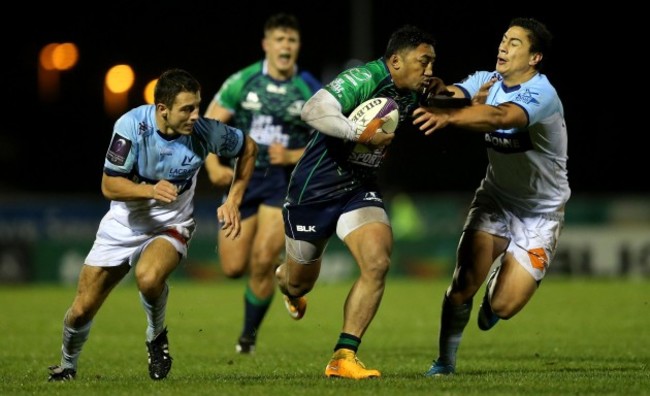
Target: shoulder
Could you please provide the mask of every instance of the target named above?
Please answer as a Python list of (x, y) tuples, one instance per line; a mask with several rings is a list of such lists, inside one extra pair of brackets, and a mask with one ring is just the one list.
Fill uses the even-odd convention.
[(545, 75), (539, 74), (523, 84), (521, 89), (514, 101), (522, 101), (527, 103), (530, 102), (535, 105), (552, 104), (556, 103), (559, 99), (556, 91), (554, 87), (550, 82)]
[(305, 70), (301, 70), (298, 74), (298, 77), (307, 84), (310, 88), (312, 92), (315, 92), (322, 87), (322, 83), (311, 73), (310, 72)]
[(246, 76), (255, 74), (262, 73), (263, 69), (263, 61), (260, 60), (243, 68), (243, 69), (239, 70), (238, 74)]
[(489, 81), (495, 77), (500, 82), (503, 78), (499, 73), (495, 71), (475, 71), (454, 85), (478, 84), (483, 84)]
[(377, 60), (351, 67), (345, 70), (339, 74), (338, 78), (341, 78), (345, 76), (350, 77), (358, 81), (370, 81), (379, 79), (380, 80), (389, 75), (391, 75), (385, 63), (382, 59), (377, 59)]
[(142, 105), (132, 109), (121, 116), (115, 123), (115, 131), (119, 132), (123, 134), (127, 133), (132, 134), (140, 134), (156, 128), (155, 121), (155, 105), (151, 104), (152, 105)]
[(194, 132), (203, 139), (218, 142), (222, 140), (235, 137), (237, 139), (244, 140), (244, 134), (240, 129), (232, 127), (218, 120), (204, 117), (199, 117), (194, 127)]
[(557, 113), (564, 115), (563, 107), (555, 89), (544, 75), (539, 74), (530, 80), (522, 84), (520, 88), (514, 95), (510, 101), (524, 108), (529, 114), (531, 124), (535, 123), (544, 118)]
[(230, 109), (234, 109), (239, 98), (248, 83), (254, 78), (262, 75), (262, 62), (259, 61), (244, 68), (230, 75), (223, 83), (218, 91), (215, 95), (213, 100), (222, 106)]
[(243, 84), (255, 76), (262, 74), (262, 61), (258, 61), (241, 69), (234, 73), (229, 76), (223, 84), (222, 89), (226, 87), (239, 84)]
[(533, 78), (527, 83), (532, 87), (534, 87), (539, 90), (555, 96), (557, 96), (557, 92), (555, 88), (548, 79), (546, 75), (540, 73)]
[(367, 98), (385, 81), (390, 79), (390, 73), (383, 59), (380, 59), (347, 69), (341, 73), (331, 82), (325, 87), (331, 94), (337, 98), (342, 105), (344, 111), (350, 111), (357, 105)]

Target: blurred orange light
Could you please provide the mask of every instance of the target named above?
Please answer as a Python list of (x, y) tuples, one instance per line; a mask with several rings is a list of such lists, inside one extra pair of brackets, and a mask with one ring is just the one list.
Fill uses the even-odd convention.
[(132, 86), (134, 82), (135, 78), (134, 72), (130, 66), (126, 65), (116, 65), (109, 70), (106, 75), (105, 82), (106, 88), (110, 91), (114, 93), (123, 93), (129, 90)]
[(146, 103), (150, 104), (154, 104), (154, 91), (156, 84), (158, 80), (154, 79), (147, 84), (144, 90), (144, 98)]
[(40, 66), (45, 70), (55, 70), (56, 66), (53, 61), (53, 55), (56, 49), (59, 45), (59, 43), (50, 43), (43, 47), (40, 52), (39, 59)]
[(67, 70), (73, 67), (77, 63), (78, 57), (78, 51), (76, 45), (72, 43), (64, 43), (56, 46), (53, 50), (51, 56), (53, 65), (56, 69), (61, 70)]

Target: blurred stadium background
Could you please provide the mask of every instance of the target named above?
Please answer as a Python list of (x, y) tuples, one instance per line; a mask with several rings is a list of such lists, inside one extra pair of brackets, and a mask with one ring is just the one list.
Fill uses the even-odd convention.
[[(298, 65), (313, 72), (325, 83), (348, 66), (382, 56), (389, 34), (404, 23), (416, 24), (432, 32), (438, 40), (435, 73), (450, 84), (478, 69), (493, 69), (498, 42), (512, 16), (532, 16), (544, 21), (556, 37), (545, 71), (563, 99), (570, 136), (569, 167), (573, 196), (567, 208), (567, 224), (550, 274), (589, 276), (650, 277), (650, 183), (622, 176), (643, 168), (644, 145), (634, 144), (599, 108), (606, 106), (607, 114), (616, 114), (615, 103), (602, 103), (602, 94), (612, 88), (606, 76), (618, 74), (612, 64), (601, 79), (585, 78), (582, 69), (595, 67), (586, 55), (602, 53), (606, 32), (601, 27), (606, 15), (615, 20), (617, 9), (592, 10), (589, 18), (570, 20), (551, 3), (522, 5), (499, 2), (447, 2), (336, 0), (316, 5), (306, 1), (275, 1), (262, 5), (253, 0), (232, 3), (121, 1), (82, 7), (64, 1), (37, 5), (22, 3), (11, 17), (14, 23), (1, 26), (4, 42), (5, 110), (0, 132), (0, 283), (73, 282), (93, 239), (97, 224), (108, 207), (99, 189), (104, 155), (116, 115), (145, 102), (143, 93), (149, 83), (170, 66), (188, 69), (203, 83), (203, 111), (224, 79), (232, 72), (264, 56), (260, 46), (263, 22), (272, 12), (294, 12), (301, 20), (303, 45)], [(456, 244), (470, 198), (485, 170), (486, 160), (480, 137), (449, 129), (427, 138), (408, 129), (397, 138), (381, 171), (396, 238), (392, 276), (449, 277), (452, 271)], [(214, 212), (220, 195), (203, 176), (198, 183), (196, 213), (199, 226), (186, 265), (174, 276), (187, 279), (221, 279), (215, 248)], [(357, 270), (343, 247), (335, 238), (330, 245), (323, 276), (333, 279), (345, 278)], [(77, 58), (61, 70), (41, 63), (43, 49), (52, 44), (73, 43)], [(106, 93), (105, 83), (108, 72), (117, 65), (128, 65), (133, 72), (133, 83), (120, 95)]]

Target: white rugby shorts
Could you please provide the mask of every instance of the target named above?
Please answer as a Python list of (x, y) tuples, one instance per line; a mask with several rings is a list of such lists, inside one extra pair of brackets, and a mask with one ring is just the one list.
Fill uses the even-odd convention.
[(112, 267), (120, 265), (126, 261), (132, 266), (137, 262), (144, 248), (155, 238), (163, 238), (169, 241), (183, 258), (186, 258), (188, 246), (195, 229), (195, 221), (190, 219), (178, 224), (170, 224), (148, 233), (134, 231), (115, 220), (110, 211), (101, 220), (94, 243), (84, 263), (91, 266)]
[(511, 240), (506, 251), (512, 254), (515, 258), (538, 282), (543, 279), (555, 254), (559, 237), (564, 224), (564, 212), (560, 210), (549, 213), (526, 213), (519, 210), (513, 210), (501, 204), (485, 190), (479, 188), (472, 203), (463, 230), (479, 230)]

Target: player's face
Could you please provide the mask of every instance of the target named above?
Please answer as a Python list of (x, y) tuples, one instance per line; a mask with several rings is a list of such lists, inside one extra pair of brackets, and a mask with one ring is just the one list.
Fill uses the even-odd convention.
[(530, 48), (531, 44), (526, 30), (523, 27), (513, 26), (504, 34), (499, 46), (496, 65), (496, 69), (506, 80), (511, 79), (516, 79), (517, 76), (525, 74), (533, 69), (537, 58), (541, 54), (534, 54), (530, 52)]
[(167, 128), (168, 132), (172, 132), (184, 135), (188, 135), (192, 133), (194, 124), (199, 118), (199, 108), (201, 99), (200, 92), (182, 92), (177, 95), (174, 103), (172, 107), (168, 109), (166, 116)]
[(293, 75), (294, 70), (297, 60), (300, 47), (300, 34), (295, 30), (287, 28), (278, 28), (266, 32), (263, 42), (263, 48), (266, 54), (266, 58), (268, 62), (270, 76), (278, 79), (287, 78)]
[(435, 61), (435, 52), (433, 46), (426, 44), (421, 44), (413, 50), (407, 51), (397, 55), (399, 66), (395, 71), (393, 79), (397, 87), (401, 89), (408, 89), (415, 92), (422, 92), (428, 86), (433, 75), (433, 64)]

